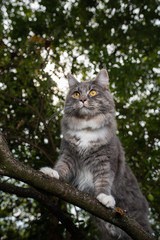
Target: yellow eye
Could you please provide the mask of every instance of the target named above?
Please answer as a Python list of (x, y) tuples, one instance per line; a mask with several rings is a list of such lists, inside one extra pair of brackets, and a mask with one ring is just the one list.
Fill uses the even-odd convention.
[(90, 92), (90, 96), (94, 96), (98, 93), (94, 90), (91, 90)]
[(75, 97), (73, 98), (79, 98), (80, 94), (79, 92), (74, 92), (73, 96)]

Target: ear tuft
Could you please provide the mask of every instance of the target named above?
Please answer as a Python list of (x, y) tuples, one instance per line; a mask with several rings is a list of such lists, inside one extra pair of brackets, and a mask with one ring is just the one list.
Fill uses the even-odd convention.
[(108, 71), (107, 73), (106, 69), (102, 69), (98, 74), (95, 80), (96, 82), (104, 88), (108, 88), (109, 86), (109, 80)]
[(78, 82), (74, 76), (70, 73), (67, 74), (69, 86), (70, 88), (78, 83)]

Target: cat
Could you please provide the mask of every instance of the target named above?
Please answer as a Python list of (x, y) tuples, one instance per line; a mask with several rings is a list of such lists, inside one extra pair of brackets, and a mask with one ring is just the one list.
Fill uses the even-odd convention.
[[(61, 125), (63, 137), (60, 152), (59, 158), (54, 168), (44, 167), (40, 169), (43, 173), (60, 180), (70, 182), (81, 191), (87, 192), (99, 200), (104, 205), (109, 208), (114, 208), (115, 204), (119, 207), (126, 210), (129, 215), (142, 225), (145, 230), (151, 233), (152, 231), (149, 225), (148, 216), (148, 204), (141, 192), (136, 179), (130, 168), (125, 161), (124, 151), (119, 139), (116, 135), (115, 104), (109, 88), (109, 81), (108, 72), (103, 68), (98, 74), (96, 78), (85, 82), (78, 82), (75, 77), (70, 74), (68, 75), (69, 91), (65, 101), (64, 114)], [(102, 220), (96, 218), (99, 227), (103, 230), (102, 239), (111, 240), (117, 239), (124, 240), (130, 240), (131, 238), (125, 233), (117, 227)]]

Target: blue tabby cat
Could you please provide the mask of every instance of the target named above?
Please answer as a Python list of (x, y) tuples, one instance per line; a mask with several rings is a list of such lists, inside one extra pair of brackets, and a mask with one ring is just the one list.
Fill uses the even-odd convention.
[[(140, 190), (136, 178), (125, 161), (124, 152), (119, 139), (116, 135), (116, 126), (114, 101), (109, 89), (109, 80), (107, 71), (103, 68), (99, 73), (96, 78), (85, 82), (78, 82), (70, 73), (68, 76), (69, 88), (69, 92), (66, 98), (64, 110), (64, 115), (62, 121), (62, 129), (63, 139), (61, 145), (61, 149), (58, 161), (55, 165), (54, 169), (47, 167), (41, 168), (42, 172), (50, 176), (61, 180), (62, 181), (69, 181), (80, 190), (89, 193), (99, 200), (104, 205), (110, 208), (114, 208), (115, 204), (119, 207), (126, 210), (128, 214), (143, 226), (146, 231), (151, 232), (148, 220), (148, 205), (146, 200)], [(104, 220), (97, 219), (98, 226), (102, 229), (102, 239), (111, 240), (117, 239), (124, 240), (130, 240), (131, 238), (125, 233), (117, 227), (103, 221)]]

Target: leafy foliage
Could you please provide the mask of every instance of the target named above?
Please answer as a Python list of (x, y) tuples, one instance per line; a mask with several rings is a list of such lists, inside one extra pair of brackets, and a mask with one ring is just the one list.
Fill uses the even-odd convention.
[[(105, 64), (109, 72), (110, 78), (110, 86), (115, 98), (117, 112), (118, 132), (126, 152), (126, 157), (138, 180), (141, 188), (148, 200), (151, 208), (150, 219), (156, 235), (160, 234), (159, 212), (160, 214), (159, 195), (160, 182), (159, 177), (160, 172), (159, 165), (159, 158), (160, 134), (158, 130), (160, 125), (159, 116), (160, 112), (159, 108), (160, 104), (159, 97), (160, 87), (159, 64), (160, 57), (159, 42), (159, 4), (158, 0), (146, 1), (125, 1), (119, 0), (111, 1), (103, 0), (99, 1), (95, 0), (88, 1), (76, 0), (71, 1), (27, 0), (11, 0), (5, 1), (1, 0), (0, 25), (0, 116), (0, 126), (9, 144), (15, 158), (37, 169), (46, 165), (52, 166), (57, 158), (60, 144), (60, 123), (65, 95), (58, 89), (55, 79), (61, 82), (68, 70), (72, 72), (80, 78), (85, 79), (92, 77)], [(2, 193), (1, 202), (0, 220), (2, 226), (0, 235), (10, 239), (10, 233), (13, 239), (32, 239), (34, 234), (40, 233), (37, 239), (43, 239), (43, 232), (48, 221), (55, 225), (47, 215), (43, 215), (41, 206), (32, 201), (18, 199)], [(28, 220), (32, 231), (23, 224), (20, 233), (15, 233), (16, 225), (9, 229), (4, 221), (11, 209), (17, 206), (31, 213), (29, 209), (32, 204), (33, 213), (35, 221)], [(53, 63), (53, 68), (50, 72), (46, 71), (47, 63)], [(18, 217), (14, 216), (14, 222), (19, 222)], [(61, 227), (56, 224), (59, 234)], [(11, 204), (5, 204), (9, 198)], [(24, 217), (20, 220), (24, 223)]]

